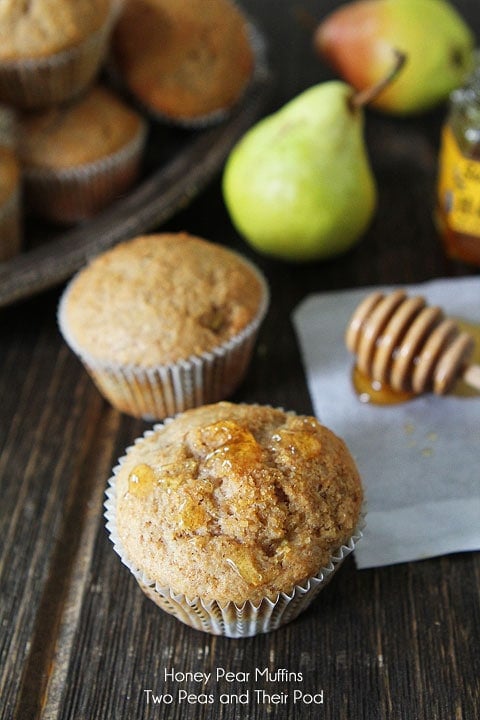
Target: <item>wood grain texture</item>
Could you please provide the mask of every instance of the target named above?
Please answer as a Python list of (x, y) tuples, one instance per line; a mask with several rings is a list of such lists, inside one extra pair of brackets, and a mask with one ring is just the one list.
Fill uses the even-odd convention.
[[(0, 334), (0, 589), (0, 720), (159, 720), (223, 720), (285, 718), (340, 720), (471, 720), (480, 716), (480, 663), (479, 626), (480, 554), (467, 553), (358, 572), (351, 557), (307, 612), (276, 633), (243, 640), (216, 638), (190, 629), (159, 610), (144, 595), (112, 549), (104, 527), (102, 503), (106, 481), (117, 458), (149, 425), (117, 413), (101, 398), (81, 366), (64, 345), (56, 327), (57, 288), (1, 311)], [(187, 207), (161, 226), (169, 230), (189, 230), (242, 251), (263, 269), (271, 285), (272, 305), (260, 334), (252, 365), (234, 400), (268, 403), (308, 413), (312, 410), (291, 318), (292, 309), (309, 293), (385, 283), (419, 282), (438, 276), (478, 275), (480, 270), (446, 259), (431, 219), (439, 130), (445, 112), (441, 109), (417, 119), (399, 120), (370, 113), (367, 117), (367, 140), (380, 191), (378, 211), (363, 241), (347, 255), (324, 263), (294, 266), (256, 256), (234, 232), (222, 201), (218, 174)], [(270, 61), (276, 72), (270, 105), (273, 109), (305, 87), (329, 76), (328, 70), (313, 58), (305, 26), (294, 18), (291, 2), (244, 2), (270, 39)], [(268, 682), (262, 677), (245, 682), (221, 680), (202, 689), (215, 694), (262, 690), (290, 694), (285, 704), (213, 705), (158, 705), (147, 701), (147, 689), (158, 694), (182, 689), (201, 693), (201, 683), (165, 681), (164, 672), (173, 668), (182, 672), (215, 672), (218, 667), (236, 673), (253, 673), (254, 668), (302, 673), (302, 681)], [(295, 687), (309, 693), (324, 691), (322, 706), (292, 704), (291, 695)], [(480, 37), (480, 13), (476, 0), (456, 1)], [(337, 4), (307, 1), (304, 8), (315, 17)]]

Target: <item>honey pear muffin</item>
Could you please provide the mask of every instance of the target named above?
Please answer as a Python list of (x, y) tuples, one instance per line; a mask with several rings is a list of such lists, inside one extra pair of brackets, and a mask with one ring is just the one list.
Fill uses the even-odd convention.
[(21, 246), (21, 208), (20, 167), (16, 150), (16, 131), (14, 115), (10, 108), (0, 105), (0, 262), (6, 261), (18, 254)]
[(97, 257), (72, 280), (62, 296), (59, 311), (60, 328), (67, 342), (82, 360), (100, 389), (115, 407), (132, 415), (158, 419), (173, 415), (185, 409), (228, 397), (240, 383), (247, 369), (258, 329), (267, 309), (268, 289), (262, 274), (249, 261), (225, 247), (185, 233), (163, 233), (142, 236), (121, 243)]
[(0, 4), (0, 100), (21, 108), (39, 108), (63, 102), (79, 93), (89, 85), (97, 72), (106, 54), (112, 26), (118, 12), (119, 0), (16, 0), (3, 0)]
[(241, 97), (253, 73), (254, 59), (246, 21), (239, 9), (228, 0), (127, 0), (114, 31), (112, 45), (113, 65), (122, 81), (138, 101), (153, 114), (167, 120), (188, 125), (220, 119)]
[[(306, 607), (332, 570), (352, 546), (352, 537), (358, 538), (363, 495), (358, 470), (344, 442), (316, 419), (265, 406), (235, 404), (224, 402), (192, 409), (155, 428), (129, 448), (113, 473), (107, 503), (109, 528), (117, 550), (150, 598), (191, 625), (212, 631), (224, 623), (229, 633), (241, 632), (243, 624), (251, 622), (250, 632), (271, 629)], [(221, 623), (217, 616), (223, 608)]]
[(26, 198), (30, 205), (37, 213), (54, 222), (68, 224), (90, 217), (110, 203), (128, 189), (137, 178), (146, 137), (146, 124), (143, 118), (107, 88), (97, 85), (79, 98), (69, 103), (42, 111), (25, 113), (21, 116), (19, 124), (19, 151), (24, 174)]

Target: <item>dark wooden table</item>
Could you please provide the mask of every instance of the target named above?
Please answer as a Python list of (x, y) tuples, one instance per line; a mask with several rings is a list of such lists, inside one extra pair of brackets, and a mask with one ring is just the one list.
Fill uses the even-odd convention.
[[(118, 413), (102, 399), (59, 335), (54, 314), (61, 288), (56, 288), (0, 311), (1, 478), (1, 626), (0, 715), (2, 720), (35, 718), (73, 720), (152, 718), (327, 718), (331, 720), (473, 720), (480, 716), (480, 613), (479, 609), (480, 559), (477, 553), (454, 555), (359, 572), (351, 557), (313, 606), (295, 622), (274, 633), (241, 641), (217, 638), (189, 629), (148, 602), (113, 551), (104, 528), (102, 505), (106, 480), (118, 456), (148, 425)], [(368, 112), (366, 134), (380, 193), (377, 215), (361, 244), (342, 258), (298, 267), (262, 258), (249, 249), (233, 230), (221, 198), (219, 177), (187, 208), (163, 226), (174, 231), (184, 229), (241, 250), (263, 268), (271, 284), (272, 303), (248, 377), (233, 399), (279, 405), (309, 414), (312, 410), (291, 320), (291, 311), (307, 293), (381, 283), (417, 282), (432, 278), (477, 274), (480, 270), (446, 259), (433, 224), (432, 214), (439, 132), (445, 107), (417, 118), (401, 120)], [(303, 10), (318, 19), (337, 2), (251, 1), (244, 3), (269, 39), (273, 85), (268, 109), (276, 108), (308, 86), (331, 77), (330, 71), (313, 56)], [(214, 706), (181, 702), (155, 704), (153, 695), (180, 691), (215, 693)], [(165, 672), (214, 672), (238, 674), (230, 683), (224, 677), (203, 689), (201, 683), (165, 680)], [(456, 0), (456, 4), (480, 38), (480, 8), (477, 0)], [(291, 680), (254, 678), (254, 669), (286, 669)], [(249, 689), (250, 704), (221, 704), (218, 697), (224, 692), (240, 698)], [(292, 703), (294, 689), (316, 696), (317, 703)], [(253, 697), (254, 688), (277, 694), (276, 703)]]

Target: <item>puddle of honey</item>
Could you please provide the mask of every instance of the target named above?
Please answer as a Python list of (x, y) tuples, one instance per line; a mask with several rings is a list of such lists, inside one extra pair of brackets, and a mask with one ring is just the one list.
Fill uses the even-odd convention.
[[(405, 402), (415, 397), (415, 393), (409, 392), (396, 391), (387, 385), (373, 380), (368, 376), (360, 371), (357, 366), (354, 366), (352, 372), (352, 384), (361, 402), (382, 405), (391, 405)], [(474, 338), (475, 346), (472, 357), (470, 359), (470, 363), (475, 364), (480, 364), (480, 325), (471, 323), (461, 318), (453, 318), (460, 330), (468, 333)], [(455, 384), (450, 394), (459, 397), (471, 397), (479, 395), (479, 391), (471, 387), (460, 378)]]
[(396, 391), (387, 385), (373, 380), (368, 376), (359, 370), (356, 364), (352, 371), (352, 383), (361, 403), (368, 403), (380, 405), (391, 405), (405, 402), (415, 397), (414, 393), (406, 392)]

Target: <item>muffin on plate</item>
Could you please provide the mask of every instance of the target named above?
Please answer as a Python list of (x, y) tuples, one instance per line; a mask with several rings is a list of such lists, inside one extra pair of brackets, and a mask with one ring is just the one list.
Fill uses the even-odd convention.
[(138, 237), (118, 245), (97, 257), (70, 282), (63, 294), (59, 308), (59, 325), (66, 341), (84, 363), (100, 390), (115, 407), (129, 414), (150, 419), (161, 419), (191, 407), (223, 399), (231, 395), (243, 378), (249, 363), (258, 329), (267, 309), (268, 289), (262, 274), (249, 261), (223, 246), (183, 233), (165, 233)]
[(37, 213), (54, 222), (69, 224), (92, 216), (126, 191), (137, 178), (146, 138), (146, 124), (143, 118), (108, 89), (99, 85), (92, 88), (80, 98), (67, 104), (39, 112), (25, 114), (20, 118), (19, 137), (19, 150), (24, 176), (26, 198), (29, 204)]
[(119, 0), (16, 0), (4, 0), (0, 4), (0, 100), (20, 108), (41, 108), (61, 102), (73, 97), (89, 85), (96, 74), (107, 52), (111, 29), (119, 8)]
[(179, 0), (173, 3), (166, 0), (126, 0), (123, 11), (113, 33), (112, 54), (114, 71), (136, 99), (155, 116), (177, 123), (195, 125), (221, 119), (241, 97), (252, 76), (254, 65), (254, 58), (247, 23), (240, 10), (228, 0)]
[(130, 447), (114, 469), (107, 493), (106, 514), (111, 539), (118, 554), (135, 576), (145, 593), (163, 609), (195, 628), (232, 637), (246, 636), (275, 629), (298, 615), (317, 595), (361, 536), (363, 493), (358, 471), (345, 443), (316, 419), (265, 406), (235, 404), (224, 402), (192, 409), (146, 433)]
[(8, 107), (0, 106), (0, 262), (6, 261), (20, 252), (21, 244), (21, 207), (20, 167), (16, 151), (16, 135), (14, 114)]

